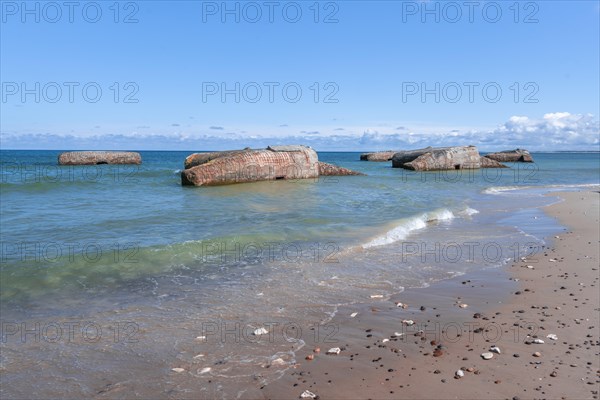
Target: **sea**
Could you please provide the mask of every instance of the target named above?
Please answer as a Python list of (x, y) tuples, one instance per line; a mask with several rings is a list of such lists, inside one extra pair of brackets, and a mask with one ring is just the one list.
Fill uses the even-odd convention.
[[(600, 185), (600, 152), (531, 153), (536, 163), (506, 163), (510, 168), (419, 172), (392, 168), (389, 162), (364, 162), (353, 152), (319, 152), (319, 160), (359, 171), (365, 176), (324, 177), (289, 181), (273, 181), (213, 187), (181, 186), (180, 174), (187, 152), (142, 151), (142, 165), (57, 166), (58, 151), (1, 151), (0, 156), (0, 398), (178, 397), (200, 382), (218, 382), (207, 392), (196, 393), (198, 397), (243, 398), (239, 383), (262, 386), (280, 377), (297, 362), (296, 355), (314, 332), (333, 318), (340, 307), (395, 296), (407, 288), (419, 288), (474, 271), (496, 268), (539, 252), (547, 237), (561, 230), (557, 222), (543, 213), (542, 207), (561, 200), (546, 194), (556, 191), (585, 189)], [(236, 392), (226, 389), (235, 382)]]

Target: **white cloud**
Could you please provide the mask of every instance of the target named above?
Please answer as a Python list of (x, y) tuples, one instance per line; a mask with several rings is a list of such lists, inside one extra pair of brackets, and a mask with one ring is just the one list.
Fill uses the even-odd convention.
[(157, 133), (134, 131), (124, 134), (91, 135), (42, 133), (38, 134), (18, 134), (0, 133), (3, 148), (31, 148), (32, 144), (37, 144), (38, 148), (61, 149), (93, 149), (108, 143), (116, 149), (160, 149), (187, 150), (191, 148), (213, 150), (249, 147), (256, 148), (274, 144), (299, 143), (310, 145), (318, 150), (363, 151), (407, 149), (430, 146), (441, 146), (474, 144), (484, 151), (504, 150), (519, 147), (535, 151), (578, 150), (600, 150), (600, 123), (592, 114), (573, 114), (566, 112), (547, 113), (540, 118), (532, 118), (525, 116), (513, 116), (493, 129), (466, 129), (458, 127), (406, 126), (400, 133), (395, 127), (399, 124), (384, 126), (378, 125), (377, 129), (366, 127), (345, 127), (342, 132), (325, 128), (319, 130), (310, 127), (299, 134), (265, 130), (256, 127), (234, 134), (203, 134), (201, 130), (189, 129), (185, 132)]

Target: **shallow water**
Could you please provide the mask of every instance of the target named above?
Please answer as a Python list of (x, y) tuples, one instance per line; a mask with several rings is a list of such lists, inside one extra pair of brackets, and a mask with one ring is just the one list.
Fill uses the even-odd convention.
[[(180, 373), (173, 378), (170, 369), (181, 365), (199, 379), (208, 376), (226, 383), (232, 379), (264, 384), (276, 378), (294, 363), (295, 351), (303, 346), (307, 335), (328, 334), (319, 331), (341, 305), (367, 301), (373, 296), (387, 297), (409, 287), (418, 287), (481, 268), (494, 268), (538, 250), (544, 236), (558, 228), (552, 220), (541, 220), (538, 207), (556, 200), (542, 195), (548, 191), (599, 183), (599, 153), (533, 154), (536, 164), (513, 164), (511, 169), (417, 173), (391, 168), (388, 163), (360, 162), (358, 153), (321, 153), (319, 159), (367, 173), (364, 177), (336, 177), (288, 182), (268, 182), (204, 188), (180, 187), (178, 172), (188, 152), (142, 152), (142, 166), (56, 167), (56, 151), (2, 151), (0, 307), (2, 314), (2, 353), (0, 360), (4, 396), (53, 397), (103, 395), (118, 397), (120, 385), (143, 396), (188, 388)], [(257, 338), (251, 332), (263, 326), (270, 334)], [(535, 230), (526, 229), (536, 219)], [(207, 366), (212, 371), (199, 374)]]

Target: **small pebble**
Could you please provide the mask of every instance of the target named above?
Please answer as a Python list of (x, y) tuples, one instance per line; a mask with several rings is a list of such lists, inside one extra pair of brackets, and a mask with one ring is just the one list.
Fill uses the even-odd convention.
[(327, 354), (332, 355), (338, 355), (341, 351), (342, 350), (338, 347), (336, 347), (329, 349), (327, 352)]
[(305, 390), (300, 396), (302, 398), (306, 398), (315, 399), (318, 397), (315, 394), (307, 390)]
[(264, 328), (262, 327), (253, 331), (253, 335), (258, 336), (270, 333)]

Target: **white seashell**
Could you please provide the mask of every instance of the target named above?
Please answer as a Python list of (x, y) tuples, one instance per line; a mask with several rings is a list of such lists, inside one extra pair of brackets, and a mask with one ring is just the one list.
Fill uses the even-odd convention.
[(538, 344), (544, 344), (545, 342), (541, 339), (535, 339), (534, 338), (533, 343)]
[(385, 296), (378, 294), (374, 295), (371, 295), (370, 298), (373, 299), (378, 298), (382, 298)]
[(394, 336), (395, 336), (399, 337), (404, 335), (404, 333), (396, 332), (394, 332)]
[(388, 338), (384, 338), (383, 340), (382, 338), (382, 343), (385, 343), (389, 341), (389, 339)]
[(268, 331), (264, 328), (260, 327), (262, 328), (257, 329), (253, 331), (253, 335), (258, 336), (266, 334), (268, 334)]
[(462, 308), (466, 308), (469, 306), (467, 305), (468, 304), (463, 303), (459, 304), (459, 307)]
[(202, 341), (206, 341), (206, 336), (198, 336), (197, 335), (196, 340)]
[(415, 322), (412, 320), (402, 320), (402, 323), (405, 325), (410, 326), (414, 325)]
[(204, 354), (199, 354), (195, 356), (194, 355), (193, 359), (197, 359), (201, 358), (205, 356)]
[(456, 377), (460, 378), (464, 377), (464, 372), (460, 369), (456, 371), (455, 374)]
[(501, 354), (501, 352), (500, 348), (496, 346), (492, 346), (489, 350), (492, 352), (499, 354)]
[(408, 305), (404, 303), (400, 302), (398, 302), (397, 301), (396, 306), (404, 309), (408, 308)]
[(548, 334), (547, 337), (548, 338), (555, 341), (559, 339), (558, 338), (557, 335), (553, 334)]
[(278, 358), (274, 360), (271, 363), (271, 365), (282, 365), (286, 363), (282, 358)]
[(183, 372), (186, 370), (182, 368), (172, 368), (171, 370), (174, 372), (179, 373)]
[(548, 260), (550, 262), (555, 262), (558, 260), (553, 258)]
[(317, 396), (313, 393), (307, 390), (306, 390), (299, 396), (302, 398), (306, 398), (315, 399)]
[(481, 357), (486, 360), (489, 360), (493, 358), (493, 353), (489, 352), (485, 352), (481, 354)]
[(530, 269), (534, 269), (534, 267), (530, 265), (527, 265), (526, 268)]
[(199, 372), (199, 374), (203, 374), (207, 373), (211, 371), (211, 368), (210, 367), (206, 367), (202, 369)]
[(352, 318), (356, 317), (358, 314), (358, 312), (354, 312), (349, 316)]
[(326, 354), (334, 355), (338, 355), (341, 351), (342, 350), (338, 347), (334, 347), (329, 349)]

